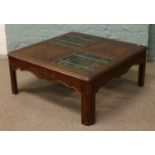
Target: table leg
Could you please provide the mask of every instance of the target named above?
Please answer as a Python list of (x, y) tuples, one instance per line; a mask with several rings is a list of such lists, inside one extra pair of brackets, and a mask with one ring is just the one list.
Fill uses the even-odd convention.
[(12, 92), (13, 94), (17, 94), (18, 92), (17, 84), (16, 71), (14, 70), (10, 67), (10, 74), (11, 82)]
[(81, 103), (82, 101), (81, 110), (82, 114), (81, 118), (82, 124), (87, 125), (91, 125), (95, 123), (95, 92), (91, 91), (93, 90), (88, 87), (86, 90), (81, 93)]
[(143, 85), (144, 87), (145, 74), (145, 70), (146, 62), (141, 63), (139, 64), (138, 75), (138, 85), (142, 87)]

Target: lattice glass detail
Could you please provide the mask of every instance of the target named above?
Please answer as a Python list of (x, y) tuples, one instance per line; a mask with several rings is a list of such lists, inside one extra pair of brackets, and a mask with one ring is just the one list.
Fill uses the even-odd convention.
[(60, 43), (63, 44), (64, 44), (77, 47), (82, 47), (88, 45), (97, 41), (98, 39), (95, 37), (94, 37), (87, 35), (70, 34), (66, 34), (68, 35), (64, 35), (63, 37), (57, 38), (55, 40)]
[(101, 66), (102, 65), (104, 65), (111, 62), (112, 60), (112, 58), (101, 56), (99, 56), (93, 53), (87, 52), (76, 52), (74, 53), (68, 54), (68, 55), (62, 58), (57, 59), (52, 62), (53, 63), (59, 66), (61, 66), (67, 68), (73, 69), (84, 73), (88, 73), (95, 70), (97, 68)]

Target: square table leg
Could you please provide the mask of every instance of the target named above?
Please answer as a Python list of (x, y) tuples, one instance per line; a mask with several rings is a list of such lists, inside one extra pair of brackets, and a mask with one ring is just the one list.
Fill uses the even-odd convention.
[(82, 114), (81, 118), (82, 124), (87, 125), (91, 125), (95, 123), (95, 92), (94, 92), (88, 87), (86, 90), (81, 93), (81, 116)]
[(16, 74), (16, 70), (14, 70), (10, 67), (12, 66), (8, 67), (10, 68), (10, 76), (11, 82), (12, 92), (13, 94), (17, 94), (18, 93), (17, 82)]
[(145, 61), (139, 64), (138, 75), (138, 84), (140, 87), (144, 86), (145, 76), (145, 72), (146, 62)]

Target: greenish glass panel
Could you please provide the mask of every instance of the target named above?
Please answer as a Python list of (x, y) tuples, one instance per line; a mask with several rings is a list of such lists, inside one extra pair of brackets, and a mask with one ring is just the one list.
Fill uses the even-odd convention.
[(76, 71), (84, 73), (89, 73), (93, 71), (99, 67), (106, 64), (111, 62), (112, 60), (112, 58), (101, 56), (99, 56), (93, 53), (87, 52), (74, 52), (76, 53), (72, 53), (64, 57), (60, 58), (57, 59), (52, 62), (52, 63), (64, 68), (68, 68), (74, 70), (72, 71)]
[(74, 46), (79, 47), (85, 46), (92, 43), (96, 42), (98, 39), (95, 37), (91, 37), (88, 35), (84, 35), (72, 34), (69, 34), (65, 35), (63, 37), (57, 38), (55, 40), (60, 43), (63, 44)]

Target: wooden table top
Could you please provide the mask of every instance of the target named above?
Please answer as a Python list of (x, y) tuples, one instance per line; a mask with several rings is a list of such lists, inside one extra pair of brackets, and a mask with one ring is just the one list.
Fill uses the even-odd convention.
[(38, 43), (32, 45), (9, 53), (9, 57), (11, 57), (33, 64), (43, 67), (75, 77), (84, 80), (89, 80), (94, 78), (102, 74), (102, 75), (108, 71), (121, 64), (129, 59), (132, 61), (132, 57), (147, 49), (145, 46), (119, 41), (114, 40), (100, 37), (74, 32), (71, 32), (66, 34)]

